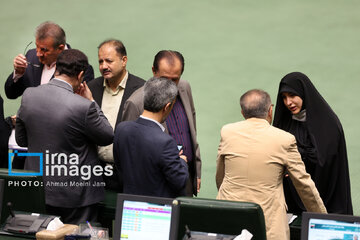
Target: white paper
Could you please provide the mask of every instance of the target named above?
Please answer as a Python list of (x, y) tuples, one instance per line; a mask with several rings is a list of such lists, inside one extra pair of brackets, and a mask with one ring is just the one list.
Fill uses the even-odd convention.
[(64, 225), (61, 220), (57, 217), (53, 219), (48, 225), (46, 230), (54, 231), (64, 226)]
[(234, 238), (234, 240), (251, 240), (253, 236), (248, 230), (244, 229), (243, 229), (241, 233), (241, 234)]

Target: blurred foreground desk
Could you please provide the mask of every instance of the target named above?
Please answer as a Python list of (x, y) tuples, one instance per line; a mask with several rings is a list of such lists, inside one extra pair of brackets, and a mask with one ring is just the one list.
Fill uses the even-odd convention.
[(290, 229), (290, 240), (300, 240), (301, 238), (301, 226), (302, 218), (303, 217), (299, 216), (289, 225)]
[(2, 231), (0, 231), (0, 239), (3, 240), (17, 240), (32, 239), (36, 239), (36, 237), (35, 236), (15, 235), (17, 234), (8, 235), (10, 234)]

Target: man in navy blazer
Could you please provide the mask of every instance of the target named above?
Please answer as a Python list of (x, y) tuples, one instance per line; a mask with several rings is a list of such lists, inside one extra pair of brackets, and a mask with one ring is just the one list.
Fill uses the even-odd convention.
[[(5, 92), (8, 99), (15, 99), (22, 95), (26, 88), (31, 87), (35, 87), (49, 82), (49, 80), (53, 77), (55, 70), (56, 60), (59, 54), (65, 49), (70, 49), (70, 45), (66, 44), (66, 38), (64, 30), (57, 24), (48, 21), (39, 25), (36, 29), (35, 35), (36, 41), (36, 49), (32, 49), (27, 52), (26, 55), (20, 54), (15, 57), (13, 62), (14, 70), (9, 76), (5, 84)], [(89, 65), (84, 74), (84, 81), (91, 81), (94, 77), (93, 67)]]
[(153, 77), (144, 84), (144, 110), (141, 116), (135, 121), (126, 121), (119, 124), (115, 132), (114, 145), (114, 159), (116, 167), (123, 179), (123, 192), (130, 194), (165, 197), (174, 198), (185, 194), (185, 188), (188, 177), (188, 169), (185, 155), (180, 155), (182, 151), (179, 152), (176, 142), (172, 137), (164, 132), (165, 128), (161, 125), (169, 114), (175, 102), (178, 91), (176, 84), (164, 78), (159, 78)]

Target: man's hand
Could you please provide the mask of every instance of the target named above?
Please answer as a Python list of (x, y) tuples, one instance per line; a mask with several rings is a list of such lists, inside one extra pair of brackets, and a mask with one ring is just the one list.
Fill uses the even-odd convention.
[(184, 154), (183, 156), (183, 150), (180, 150), (179, 153), (180, 158), (182, 158), (187, 164), (188, 160), (187, 162), (187, 158)]
[(81, 83), (78, 89), (77, 94), (78, 94), (83, 97), (91, 101), (93, 101), (94, 100), (90, 89), (88, 87), (85, 81), (82, 83)]
[(197, 178), (197, 190), (198, 194), (200, 191), (201, 183), (201, 179), (199, 178)]
[(180, 159), (181, 157), (187, 164), (187, 157), (184, 155), (180, 155)]
[(20, 54), (15, 57), (13, 63), (16, 76), (17, 75), (23, 75), (25, 73), (27, 66), (27, 61), (26, 57), (22, 54)]
[(11, 121), (13, 126), (13, 128), (15, 128), (16, 122), (16, 115), (12, 115), (11, 117)]

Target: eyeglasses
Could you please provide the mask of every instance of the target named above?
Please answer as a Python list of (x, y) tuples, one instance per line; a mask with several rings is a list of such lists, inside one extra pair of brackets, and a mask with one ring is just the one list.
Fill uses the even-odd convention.
[[(28, 61), (27, 60), (27, 64), (31, 65), (35, 67), (40, 67), (40, 65), (39, 64), (35, 64)], [(32, 41), (28, 44), (27, 45), (25, 48), (23, 56), (24, 54), (24, 57), (28, 48), (32, 43)]]

